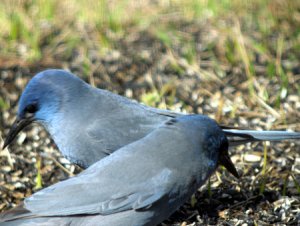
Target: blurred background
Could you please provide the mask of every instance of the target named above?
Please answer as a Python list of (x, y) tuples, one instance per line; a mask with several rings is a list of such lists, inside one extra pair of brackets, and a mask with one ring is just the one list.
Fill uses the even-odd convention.
[[(0, 130), (3, 140), (14, 119), (19, 96), (30, 78), (36, 73), (47, 68), (61, 68), (69, 70), (94, 86), (112, 91), (152, 106), (185, 112), (206, 114), (224, 125), (255, 129), (283, 129), (300, 131), (300, 0), (165, 0), (159, 1), (107, 0), (95, 1), (21, 0), (17, 1), (1, 0), (0, 5)], [(164, 225), (251, 225), (286, 224), (295, 225), (300, 222), (300, 164), (299, 141), (271, 144), (267, 142), (239, 147), (231, 150), (231, 156), (243, 176), (240, 180), (234, 179), (221, 168), (192, 200), (171, 217)], [(72, 165), (59, 154), (55, 146), (42, 127), (35, 125), (20, 134), (10, 149), (0, 152), (0, 211), (11, 208), (33, 192), (77, 173), (80, 169)]]

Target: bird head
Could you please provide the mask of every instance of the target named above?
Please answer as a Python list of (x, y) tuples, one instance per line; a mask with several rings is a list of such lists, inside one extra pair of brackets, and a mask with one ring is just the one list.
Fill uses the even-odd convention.
[(185, 122), (180, 124), (183, 126), (189, 138), (193, 138), (191, 142), (196, 138), (197, 142), (195, 143), (202, 148), (199, 149), (203, 155), (202, 159), (211, 160), (214, 169), (220, 165), (224, 166), (231, 174), (238, 178), (240, 177), (233, 163), (230, 158), (228, 151), (229, 144), (225, 134), (216, 122), (212, 119), (204, 115), (190, 115), (186, 116), (182, 116), (176, 119), (169, 120), (166, 124), (169, 125), (174, 124), (178, 121), (179, 122)]
[(47, 124), (49, 124), (53, 118), (58, 113), (61, 106), (61, 103), (65, 97), (64, 95), (66, 86), (70, 85), (71, 82), (81, 80), (75, 76), (65, 71), (61, 70), (56, 70), (52, 69), (41, 72), (36, 75), (30, 80), (20, 98), (18, 108), (16, 120), (14, 122), (4, 143), (3, 148), (9, 145), (14, 139), (20, 131), (33, 122), (36, 121)]

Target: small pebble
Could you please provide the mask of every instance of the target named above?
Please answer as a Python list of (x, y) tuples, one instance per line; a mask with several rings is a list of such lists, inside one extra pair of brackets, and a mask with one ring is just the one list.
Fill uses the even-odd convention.
[(251, 163), (256, 162), (260, 162), (262, 158), (262, 157), (257, 155), (251, 154), (247, 154), (244, 156), (244, 160), (247, 162), (253, 162)]

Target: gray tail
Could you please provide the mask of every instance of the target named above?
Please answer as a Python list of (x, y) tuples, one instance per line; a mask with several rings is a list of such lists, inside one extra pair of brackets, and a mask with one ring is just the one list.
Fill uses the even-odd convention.
[(292, 139), (300, 139), (300, 132), (277, 131), (263, 131), (247, 130), (231, 129), (227, 127), (222, 127), (222, 128), (226, 135), (229, 141), (230, 145), (230, 146), (234, 146), (247, 143), (249, 142), (262, 141), (278, 141)]

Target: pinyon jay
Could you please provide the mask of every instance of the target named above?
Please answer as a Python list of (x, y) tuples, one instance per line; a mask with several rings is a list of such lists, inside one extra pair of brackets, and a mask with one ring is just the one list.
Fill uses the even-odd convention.
[(183, 204), (207, 179), (215, 170), (219, 164), (224, 166), (234, 175), (238, 177), (238, 174), (228, 155), (228, 142), (225, 134), (215, 121), (203, 115), (188, 115), (167, 120), (144, 137), (119, 149), (103, 159), (95, 163), (78, 175), (41, 190), (25, 200), (23, 205), (4, 213), (0, 214), (0, 226), (9, 226), (18, 225), (22, 226), (61, 225), (81, 226), (85, 225), (110, 226), (154, 226), (167, 218)]

